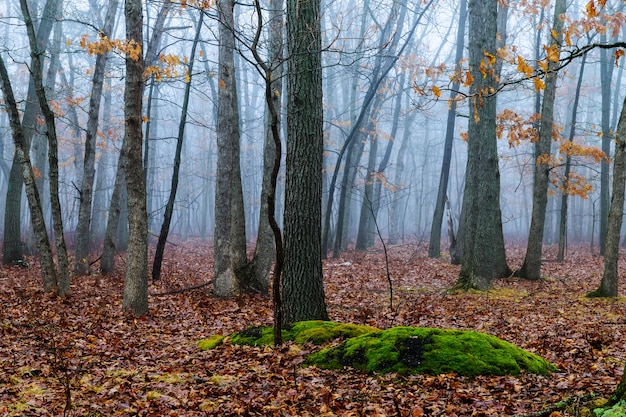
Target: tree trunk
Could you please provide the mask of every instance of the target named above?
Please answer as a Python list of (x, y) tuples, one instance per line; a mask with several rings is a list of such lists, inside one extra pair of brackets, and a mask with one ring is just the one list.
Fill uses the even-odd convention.
[(147, 232), (147, 219), (145, 185), (143, 178), (142, 155), (142, 105), (144, 81), (143, 82), (144, 62), (141, 46), (143, 41), (143, 27), (142, 4), (141, 0), (126, 0), (125, 5), (126, 31), (126, 40), (134, 50), (126, 54), (126, 70), (124, 100), (125, 134), (125, 140), (127, 148), (126, 184), (128, 196), (129, 230), (129, 242), (126, 260), (126, 271), (123, 301), (122, 309), (130, 311), (135, 315), (140, 316), (148, 313)]
[[(497, 0), (469, 0), (469, 63), (474, 81), (470, 88), (470, 98), (468, 130), (468, 157), (462, 215), (467, 223), (463, 242), (464, 248), (463, 260), (457, 286), (464, 288), (489, 289), (494, 278), (505, 276), (511, 273), (506, 262), (500, 207), (500, 190), (496, 132), (496, 96), (483, 93), (496, 87), (495, 67), (488, 62), (487, 53), (496, 56), (496, 36)], [(485, 76), (480, 72), (481, 66), (485, 68)]]
[[(443, 160), (441, 168), (438, 191), (433, 219), (431, 226), (429, 245), (429, 257), (436, 258), (440, 257), (441, 231), (445, 206), (445, 202), (447, 199), (447, 192), (451, 162), (454, 135), (457, 103), (454, 99), (457, 91), (461, 88), (458, 80), (453, 82), (449, 98), (449, 107), (447, 116), (446, 131)], [(459, 12), (459, 21), (456, 42), (457, 47), (456, 52), (455, 59), (456, 71), (460, 70), (464, 52), (465, 30), (467, 15), (467, 0), (461, 0)]]
[(284, 228), (285, 250), (285, 265), (283, 283), (283, 323), (315, 319), (328, 320), (322, 275), (321, 226), (323, 135), (320, 7), (320, 0), (287, 0), (287, 48), (289, 58), (287, 76), (287, 147)]
[[(21, 239), (21, 202), (23, 187), (22, 167), (19, 156), (15, 155), (12, 163), (7, 190), (5, 212), (3, 254), (3, 263), (7, 264), (21, 260), (23, 255), (23, 247)], [(40, 111), (33, 79), (31, 78), (28, 88), (27, 97), (21, 123), (24, 140), (24, 151), (28, 153), (31, 145), (31, 141), (37, 129), (37, 120)], [(37, 41), (39, 53), (44, 53), (48, 44), (48, 40), (61, 2), (60, 0), (47, 0), (37, 29)]]
[[(601, 148), (608, 158), (610, 157), (610, 149), (613, 136), (610, 124), (611, 90), (611, 84), (614, 64), (613, 59), (613, 55), (607, 50), (603, 48), (600, 51), (601, 106), (601, 125), (602, 133)], [(609, 209), (609, 162), (607, 158), (601, 161), (600, 184), (600, 219), (599, 240), (600, 254), (603, 255), (605, 250), (605, 243), (607, 235), (607, 224)], [(601, 35), (601, 42), (606, 44), (607, 40), (606, 32)]]
[(259, 223), (254, 255), (252, 262), (254, 275), (253, 281), (247, 284), (264, 293), (268, 292), (270, 269), (275, 256), (275, 234), (271, 226), (271, 219), (275, 217), (275, 209), (270, 213), (270, 204), (275, 204), (275, 184), (272, 186), (272, 177), (277, 157), (280, 168), (280, 161), (281, 155), (276, 156), (276, 140), (280, 141), (280, 137), (274, 138), (274, 128), (278, 133), (280, 129), (280, 112), (282, 104), (282, 84), (283, 68), (282, 64), (283, 56), (283, 36), (282, 31), (284, 22), (282, 13), (284, 0), (271, 0), (269, 8), (269, 20), (268, 24), (269, 42), (267, 67), (271, 75), (271, 85), (270, 97), (266, 97), (266, 101), (271, 99), (271, 104), (266, 102), (265, 140), (263, 158), (263, 172), (260, 209), (259, 214)]
[[(567, 189), (571, 167), (571, 159), (570, 154), (566, 155), (566, 160), (563, 180), (559, 222), (558, 244), (557, 261), (561, 262), (564, 260), (567, 237), (568, 207), (569, 197)], [(582, 58), (580, 69), (579, 78), (577, 84), (574, 100), (572, 107), (571, 120), (568, 141), (572, 142), (574, 139), (576, 129), (577, 117), (577, 112), (587, 55), (585, 54)]]
[(196, 33), (193, 43), (189, 62), (187, 72), (189, 78), (186, 83), (179, 125), (177, 141), (171, 183), (170, 193), (165, 210), (164, 218), (158, 240), (153, 264), (152, 275), (152, 279), (156, 280), (160, 278), (161, 268), (164, 250), (168, 235), (178, 187), (181, 158), (187, 115), (193, 70), (195, 55), (201, 31), (204, 15), (204, 11), (201, 10), (199, 19), (197, 24)]
[(43, 287), (45, 291), (58, 291), (58, 286), (56, 270), (42, 210), (39, 195), (35, 182), (35, 176), (27, 149), (23, 126), (19, 118), (19, 113), (10, 80), (4, 61), (0, 55), (0, 81), (5, 103), (5, 107), (8, 114), (15, 147), (15, 155), (14, 160), (18, 161), (22, 172), (22, 180), (26, 187), (26, 193), (38, 250), (42, 273)]
[[(92, 211), (93, 186), (95, 175), (95, 168), (96, 146), (100, 108), (104, 82), (104, 78), (108, 52), (97, 55), (93, 76), (92, 90), (90, 96), (85, 144), (82, 182), (79, 197), (79, 206), (78, 221), (76, 229), (76, 246), (75, 253), (74, 274), (78, 276), (89, 274), (90, 226)], [(107, 37), (111, 34), (113, 25), (119, 4), (118, 0), (110, 0), (108, 8), (105, 23), (100, 36)]]
[[(602, 279), (599, 288), (587, 295), (589, 297), (618, 297), (618, 265), (620, 241), (620, 236), (622, 224), (624, 203), (624, 195), (626, 183), (626, 101), (625, 99), (622, 109), (616, 132), (616, 139), (613, 172), (613, 191), (608, 218), (606, 242), (604, 254), (604, 270)], [(620, 384), (622, 392), (618, 394), (620, 399), (624, 399), (624, 392), (626, 388), (624, 378)]]
[[(537, 158), (535, 166), (532, 215), (525, 258), (522, 266), (516, 275), (531, 280), (539, 280), (541, 276), (541, 261), (547, 204), (550, 166), (549, 158), (545, 158), (550, 152), (552, 141), (555, 96), (558, 73), (554, 70), (558, 63), (550, 61), (548, 65), (548, 72), (546, 76), (545, 89), (542, 107), (538, 141), (536, 145)], [(564, 23), (560, 16), (566, 12), (566, 0), (558, 0), (555, 5), (552, 31), (557, 34), (557, 38), (551, 37), (550, 47), (554, 46), (560, 49), (563, 36), (562, 34)]]
[[(238, 270), (245, 265), (245, 220), (243, 216), (243, 202), (241, 186), (239, 146), (240, 137), (238, 104), (234, 60), (235, 39), (234, 28), (234, 0), (219, 0), (217, 5), (220, 18), (219, 41), (219, 72), (218, 113), (216, 131), (217, 135), (218, 157), (216, 174), (214, 268), (214, 293), (221, 297), (236, 296), (241, 290), (237, 274)], [(243, 239), (243, 257), (241, 253), (241, 243)]]

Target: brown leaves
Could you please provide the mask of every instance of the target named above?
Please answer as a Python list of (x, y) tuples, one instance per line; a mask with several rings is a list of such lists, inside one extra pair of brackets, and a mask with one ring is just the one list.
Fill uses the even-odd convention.
[[(61, 415), (65, 403), (60, 375), (69, 376), (74, 415), (209, 416), (259, 415), (414, 416), (522, 415), (538, 411), (542, 406), (585, 391), (607, 395), (616, 385), (626, 355), (622, 341), (626, 305), (621, 301), (592, 300), (581, 297), (598, 283), (602, 259), (590, 255), (586, 248), (571, 247), (565, 264), (552, 263), (554, 247), (545, 251), (544, 275), (550, 278), (537, 282), (499, 280), (491, 292), (450, 294), (445, 291), (455, 283), (459, 270), (444, 259), (428, 259), (425, 246), (410, 245), (390, 247), (390, 265), (397, 310), (390, 313), (383, 255), (380, 251), (346, 253), (343, 259), (329, 260), (324, 266), (329, 313), (333, 320), (386, 327), (401, 325), (475, 329), (495, 335), (545, 357), (559, 366), (560, 371), (549, 377), (522, 374), (518, 376), (462, 378), (455, 375), (368, 375), (348, 370), (337, 372), (301, 367), (302, 357), (314, 347), (286, 345), (279, 349), (232, 346), (227, 340), (218, 349), (201, 352), (195, 346), (197, 340), (216, 334), (227, 335), (250, 325), (271, 323), (271, 299), (259, 295), (220, 300), (209, 295), (209, 287), (150, 297), (151, 316), (139, 320), (121, 313), (123, 270), (109, 277), (88, 276), (73, 282), (73, 294), (67, 305), (41, 293), (36, 260), (30, 259), (31, 269), (2, 266), (0, 280), (0, 415)], [(202, 284), (212, 269), (209, 242), (194, 241), (170, 247), (159, 283), (151, 283), (150, 294), (159, 294)], [(512, 268), (521, 263), (523, 247), (508, 247)], [(564, 410), (556, 410), (564, 416), (570, 415)]]

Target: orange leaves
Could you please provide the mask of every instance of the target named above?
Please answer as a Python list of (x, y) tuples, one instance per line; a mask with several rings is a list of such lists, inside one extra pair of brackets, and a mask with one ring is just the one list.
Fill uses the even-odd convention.
[(98, 55), (110, 52), (116, 50), (127, 55), (130, 59), (137, 60), (141, 53), (141, 45), (134, 41), (129, 42), (125, 40), (115, 39), (112, 40), (105, 36), (100, 35), (97, 41), (89, 42), (88, 37), (85, 33), (81, 38), (79, 43), (82, 49), (86, 50), (89, 55)]
[(164, 79), (173, 79), (178, 77), (179, 75), (178, 67), (188, 60), (185, 56), (182, 61), (178, 55), (170, 54), (162, 54), (159, 56), (157, 65), (148, 66), (145, 70), (144, 76), (147, 78), (154, 77), (157, 82), (160, 82)]
[(587, 4), (585, 9), (586, 13), (589, 18), (594, 18), (598, 16), (599, 16), (599, 14), (596, 8), (594, 0), (590, 0)]
[(533, 126), (539, 119), (539, 114), (534, 114), (526, 118), (520, 115), (514, 111), (509, 109), (505, 109), (497, 115), (496, 124), (496, 134), (499, 140), (506, 135), (510, 147), (518, 146), (523, 141), (535, 142), (538, 137), (537, 129)]
[(614, 52), (615, 62), (615, 66), (618, 67), (619, 65), (619, 60), (624, 54), (625, 53), (623, 49), (618, 49)]
[(608, 157), (602, 150), (597, 147), (578, 143), (571, 141), (564, 141), (559, 148), (559, 152), (564, 155), (570, 158), (576, 156), (581, 157), (584, 159), (592, 160), (597, 163), (603, 161), (608, 161)]
[(524, 58), (520, 55), (518, 55), (517, 58), (517, 70), (528, 77), (531, 77), (534, 71), (526, 62)]
[(441, 92), (439, 88), (436, 85), (432, 87), (432, 91), (435, 96), (435, 97), (439, 98), (441, 96)]

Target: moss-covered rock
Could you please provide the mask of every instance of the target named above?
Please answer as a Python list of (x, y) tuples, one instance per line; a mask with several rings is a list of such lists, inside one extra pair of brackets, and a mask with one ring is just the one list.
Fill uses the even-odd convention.
[(593, 410), (595, 417), (622, 417), (626, 416), (626, 401), (620, 401), (611, 407), (607, 408), (597, 408)]
[[(349, 338), (358, 336), (380, 330), (375, 327), (316, 320), (298, 322), (292, 325), (285, 326), (282, 330), (282, 335), (283, 341), (294, 341), (295, 343), (302, 344), (308, 342), (315, 344), (320, 344), (332, 340)], [(257, 326), (250, 327), (239, 332), (232, 334), (230, 339), (232, 344), (257, 346), (266, 345), (270, 345), (274, 343), (273, 330), (273, 326)]]
[(557, 368), (542, 358), (530, 353), (496, 337), (477, 332), (428, 328), (398, 327), (382, 331), (372, 332), (346, 340), (337, 346), (331, 347), (312, 354), (307, 359), (307, 364), (336, 370), (347, 365), (366, 372), (397, 372), (401, 374), (413, 374), (417, 373), (438, 374), (454, 372), (465, 376), (518, 374), (522, 370), (538, 374), (548, 374)]

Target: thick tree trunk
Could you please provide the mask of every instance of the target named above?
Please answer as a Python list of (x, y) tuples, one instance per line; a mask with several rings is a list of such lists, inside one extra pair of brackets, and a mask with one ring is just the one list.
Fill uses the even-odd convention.
[[(624, 203), (624, 195), (626, 183), (626, 101), (625, 99), (622, 109), (616, 132), (616, 139), (613, 172), (613, 192), (608, 217), (606, 243), (604, 254), (604, 270), (602, 279), (599, 288), (587, 295), (590, 297), (618, 297), (618, 284), (619, 280), (618, 271), (618, 265), (620, 241), (620, 236), (622, 224)], [(621, 393), (618, 394), (620, 399), (624, 399), (624, 393), (626, 390), (626, 384), (623, 378), (620, 384), (621, 389)]]
[[(536, 145), (537, 161), (535, 168), (533, 195), (533, 204), (531, 222), (525, 258), (522, 266), (516, 275), (531, 280), (539, 280), (541, 276), (541, 261), (545, 223), (547, 204), (550, 166), (548, 160), (545, 156), (550, 154), (552, 140), (555, 96), (558, 73), (554, 70), (558, 63), (550, 61), (548, 65), (548, 74), (546, 75), (545, 90), (542, 105), (541, 118), (539, 130), (539, 138)], [(566, 0), (558, 0), (555, 5), (552, 31), (557, 34), (557, 38), (551, 37), (550, 47), (554, 46), (560, 49), (563, 36), (562, 34), (564, 23), (560, 16), (566, 12)]]
[(126, 71), (124, 101), (125, 131), (125, 139), (127, 146), (126, 184), (128, 196), (129, 230), (129, 244), (127, 252), (123, 308), (139, 316), (148, 313), (147, 230), (147, 219), (145, 185), (143, 178), (142, 155), (142, 105), (144, 81), (143, 82), (144, 62), (141, 46), (143, 41), (143, 28), (142, 5), (141, 0), (126, 0), (125, 5), (126, 31), (126, 40), (131, 43), (131, 47), (137, 48), (134, 53), (126, 53)]
[[(467, 221), (463, 243), (464, 249), (462, 265), (458, 283), (458, 287), (485, 290), (491, 287), (493, 278), (509, 275), (510, 271), (506, 263), (500, 206), (500, 190), (496, 132), (496, 98), (489, 93), (485, 93), (496, 86), (495, 68), (489, 61), (487, 55), (496, 56), (496, 36), (497, 0), (484, 1), (469, 0), (469, 63), (474, 81), (470, 89), (470, 111), (468, 127), (469, 142), (465, 189), (461, 216)], [(485, 76), (480, 72), (481, 67), (485, 72)]]
[[(83, 161), (83, 172), (81, 188), (79, 198), (79, 206), (78, 221), (76, 229), (76, 246), (75, 253), (74, 274), (78, 276), (88, 274), (89, 270), (90, 230), (90, 226), (92, 211), (93, 186), (95, 177), (95, 168), (96, 146), (101, 101), (104, 83), (104, 77), (108, 53), (105, 52), (97, 56), (93, 76), (92, 90), (90, 96), (87, 125), (85, 137), (85, 149)], [(118, 0), (110, 0), (108, 8), (105, 23), (101, 36), (108, 36), (111, 32), (119, 4)]]
[(320, 8), (320, 0), (287, 0), (287, 46), (289, 58), (287, 76), (287, 147), (284, 228), (285, 250), (285, 265), (283, 283), (283, 323), (315, 319), (327, 320), (322, 271), (321, 224), (323, 133)]
[[(601, 147), (603, 152), (610, 158), (610, 149), (613, 136), (611, 129), (610, 122), (611, 92), (611, 84), (614, 64), (613, 60), (613, 56), (607, 49), (600, 49), (600, 67), (601, 89), (601, 124), (602, 134)], [(607, 225), (609, 209), (609, 161), (605, 159), (601, 162), (600, 185), (600, 211), (599, 215), (600, 219), (599, 239), (600, 255), (604, 255), (607, 232)], [(606, 44), (607, 38), (604, 32), (601, 36), (601, 42)]]

